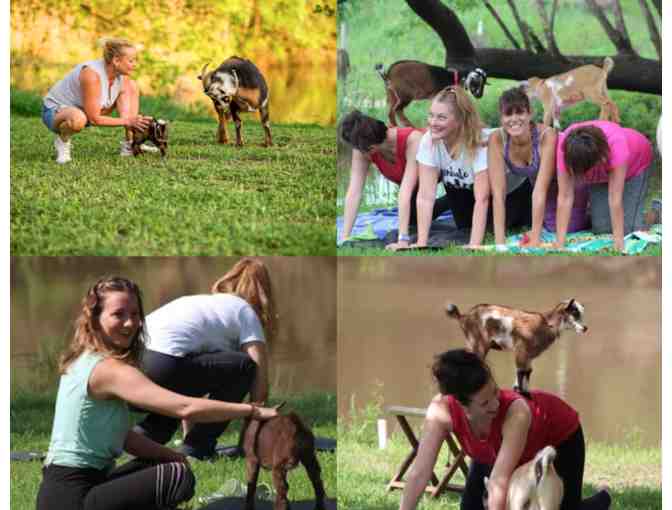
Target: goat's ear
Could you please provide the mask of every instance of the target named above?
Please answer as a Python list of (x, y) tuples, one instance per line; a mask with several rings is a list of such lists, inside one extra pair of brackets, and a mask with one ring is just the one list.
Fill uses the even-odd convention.
[(535, 465), (535, 479), (536, 485), (540, 485), (539, 484), (543, 475), (544, 468), (543, 463), (543, 458), (540, 458), (536, 460)]
[(568, 303), (567, 305), (567, 309), (570, 309), (574, 307), (575, 303), (575, 299), (573, 298), (571, 298)]

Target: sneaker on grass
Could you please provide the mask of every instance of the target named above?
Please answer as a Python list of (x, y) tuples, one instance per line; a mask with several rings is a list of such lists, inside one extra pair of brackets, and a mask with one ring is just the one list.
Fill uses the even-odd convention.
[(54, 147), (57, 153), (56, 163), (60, 164), (64, 164), (71, 161), (71, 140), (64, 141), (57, 135), (54, 140)]

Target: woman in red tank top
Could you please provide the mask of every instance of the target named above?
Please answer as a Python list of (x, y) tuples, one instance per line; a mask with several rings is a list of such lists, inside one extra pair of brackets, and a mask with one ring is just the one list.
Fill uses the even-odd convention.
[[(454, 434), (471, 460), (470, 468), (460, 506), (461, 510), (480, 510), (484, 509), (483, 498), (486, 494), (488, 510), (505, 510), (509, 480), (515, 468), (532, 459), (538, 451), (549, 445), (556, 449), (555, 469), (565, 485), (561, 510), (607, 510), (612, 499), (604, 489), (585, 501), (581, 497), (581, 493), (585, 455), (585, 443), (577, 412), (557, 396), (542, 391), (532, 391), (530, 400), (515, 392), (498, 388), (486, 363), (473, 353), (459, 348), (436, 356), (432, 371), (438, 383), (440, 394), (435, 397), (428, 407), (417, 457), (404, 489), (400, 510), (414, 510), (430, 478), (441, 446), (448, 434)], [(485, 476), (489, 477), (487, 492), (484, 481)]]
[[(383, 122), (363, 114), (355, 110), (344, 117), (340, 129), (341, 139), (353, 147), (350, 178), (345, 200), (343, 232), (342, 240), (347, 240), (351, 233), (357, 214), (370, 164), (374, 164), (385, 178), (399, 185), (398, 206), (399, 233), (397, 243), (388, 244), (386, 248), (391, 250), (410, 246), (409, 225), (416, 225), (416, 198), (418, 187), (418, 181), (416, 157), (418, 145), (424, 130), (408, 127), (403, 128), (387, 127)], [(438, 199), (433, 210), (433, 218), (437, 217), (450, 208), (446, 200)]]

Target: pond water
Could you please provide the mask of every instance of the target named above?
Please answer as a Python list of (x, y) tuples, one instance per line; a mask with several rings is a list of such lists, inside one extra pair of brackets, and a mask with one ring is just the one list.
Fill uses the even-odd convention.
[[(211, 284), (234, 264), (238, 257), (206, 258), (153, 258), (149, 257), (127, 258), (83, 257), (60, 258), (44, 257), (13, 257), (11, 261), (11, 337), (10, 342), (12, 387), (24, 385), (43, 388), (56, 384), (50, 378), (44, 360), (59, 354), (65, 342), (69, 341), (80, 302), (88, 287), (100, 276), (106, 274), (119, 274), (137, 281), (142, 290), (146, 314), (181, 295), (208, 293)], [(269, 346), (271, 355), (271, 392), (336, 391), (336, 259), (329, 257), (264, 257), (269, 268), (277, 304), (279, 319), (278, 338)]]
[[(586, 307), (587, 335), (580, 336), (567, 330), (552, 347), (533, 362), (531, 386), (558, 394), (579, 411), (586, 436), (593, 440), (617, 443), (634, 440), (653, 447), (661, 445), (661, 267), (659, 258), (557, 257), (496, 258), (492, 257), (452, 257), (339, 258), (338, 339), (338, 389), (339, 415), (347, 419), (353, 404), (357, 409), (378, 399), (384, 405), (425, 407), (436, 390), (429, 371), (433, 354), (464, 346), (464, 338), (457, 322), (446, 318), (443, 308), (448, 301), (457, 304), (463, 312), (479, 302), (501, 304), (537, 311), (546, 311), (565, 298), (575, 297)], [(510, 388), (514, 381), (515, 367), (511, 353), (491, 351), (488, 357), (498, 384)], [(388, 419), (389, 431), (395, 425)]]

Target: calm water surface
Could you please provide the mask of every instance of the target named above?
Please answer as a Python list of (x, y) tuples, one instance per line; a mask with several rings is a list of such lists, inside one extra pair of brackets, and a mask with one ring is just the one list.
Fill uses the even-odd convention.
[[(658, 446), (661, 440), (661, 271), (659, 258), (559, 257), (534, 258), (453, 257), (355, 258), (339, 258), (338, 367), (339, 416), (347, 418), (352, 405), (360, 407), (377, 398), (385, 405), (425, 407), (436, 390), (429, 372), (433, 354), (465, 345), (458, 322), (446, 318), (443, 309), (447, 301), (457, 304), (463, 312), (477, 303), (496, 303), (537, 311), (546, 311), (563, 299), (574, 297), (585, 305), (588, 334), (581, 336), (567, 330), (557, 343), (533, 362), (532, 387), (557, 393), (579, 411), (586, 435), (591, 439), (609, 442), (620, 442), (635, 438), (647, 445)], [(515, 367), (511, 353), (491, 351), (488, 358), (499, 385), (510, 388), (514, 381)]]

